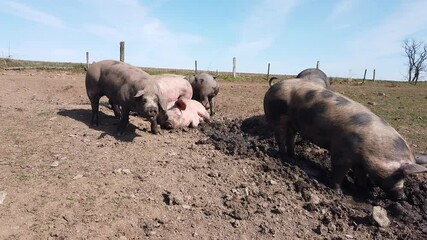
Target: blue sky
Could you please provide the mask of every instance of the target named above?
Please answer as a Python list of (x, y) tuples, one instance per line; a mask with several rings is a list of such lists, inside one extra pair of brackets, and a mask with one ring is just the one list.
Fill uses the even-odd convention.
[(406, 70), (406, 61), (401, 42), (408, 37), (427, 42), (427, 0), (138, 0), (37, 0), (0, 0), (0, 56), (19, 59), (72, 62), (85, 62), (85, 53), (90, 51), (90, 61), (119, 58), (119, 41), (125, 41), (125, 61), (136, 66), (192, 69), (196, 59), (200, 70), (232, 71), (232, 57), (237, 57), (237, 71), (265, 73), (270, 62), (272, 74), (296, 74), (307, 67), (315, 67), (316, 61), (320, 60), (320, 68), (333, 77), (363, 77), (364, 68), (368, 69), (368, 77), (372, 76), (372, 69), (376, 69), (376, 79), (403, 80)]

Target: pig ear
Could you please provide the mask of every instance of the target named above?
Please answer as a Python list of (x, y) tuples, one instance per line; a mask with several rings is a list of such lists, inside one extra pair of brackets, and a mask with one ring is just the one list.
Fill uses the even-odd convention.
[(139, 90), (134, 97), (134, 98), (138, 98), (144, 95), (145, 93), (145, 91), (143, 90)]
[(415, 160), (417, 164), (427, 164), (427, 154), (415, 154)]
[(420, 173), (427, 172), (427, 168), (423, 166), (416, 164), (404, 164), (406, 165), (402, 165), (401, 168), (403, 171), (405, 175), (414, 174)]
[(175, 103), (175, 104), (181, 111), (186, 109), (187, 106), (185, 102), (180, 98), (181, 99), (178, 99)]
[(161, 96), (162, 95), (157, 94), (157, 102), (161, 110), (162, 109), (165, 113), (168, 110), (168, 106), (164, 100)]

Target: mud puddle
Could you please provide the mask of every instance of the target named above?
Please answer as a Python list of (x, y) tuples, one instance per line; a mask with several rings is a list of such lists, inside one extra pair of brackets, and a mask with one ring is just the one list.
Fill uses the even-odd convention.
[[(406, 239), (427, 239), (427, 183), (412, 176), (405, 181), (405, 193), (408, 198), (396, 202), (388, 199), (383, 191), (377, 187), (371, 186), (369, 190), (359, 189), (354, 185), (351, 171), (342, 186), (344, 195), (339, 195), (328, 187), (330, 161), (327, 151), (297, 137), (295, 148), (297, 159), (294, 163), (282, 163), (278, 158), (278, 150), (272, 133), (266, 125), (263, 116), (257, 116), (246, 119), (223, 119), (200, 127), (201, 132), (207, 135), (205, 139), (200, 140), (195, 144), (213, 144), (216, 149), (236, 158), (250, 158), (260, 163), (260, 173), (266, 173), (283, 180), (284, 184), (283, 188), (290, 192), (285, 194), (296, 195), (296, 203), (315, 216), (319, 222), (318, 226), (313, 229), (314, 233), (324, 236), (343, 236), (334, 234), (358, 231), (363, 229), (372, 233), (370, 237), (381, 238)], [(372, 218), (372, 206), (380, 206), (385, 209), (391, 222), (390, 226), (384, 228), (379, 226)], [(247, 208), (257, 208), (249, 203), (245, 203)], [(262, 194), (253, 198), (266, 198)], [(263, 194), (274, 196), (275, 192)], [(225, 205), (231, 205), (226, 201)]]

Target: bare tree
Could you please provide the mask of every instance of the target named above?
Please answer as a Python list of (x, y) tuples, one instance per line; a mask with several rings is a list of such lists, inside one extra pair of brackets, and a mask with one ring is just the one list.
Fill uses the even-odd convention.
[(405, 39), (403, 43), (403, 47), (405, 51), (405, 53), (408, 59), (408, 81), (416, 84), (418, 81), (420, 73), (426, 70), (426, 68), (424, 62), (427, 58), (427, 47), (426, 43), (412, 39), (411, 40)]

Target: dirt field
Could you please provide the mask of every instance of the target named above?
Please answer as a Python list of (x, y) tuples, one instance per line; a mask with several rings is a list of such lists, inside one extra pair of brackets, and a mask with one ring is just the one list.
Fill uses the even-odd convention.
[[(360, 192), (351, 182), (351, 173), (344, 185), (344, 196), (339, 196), (325, 185), (328, 177), (329, 159), (326, 152), (307, 142), (298, 139), (297, 146), (298, 163), (291, 165), (279, 162), (275, 144), (262, 119), (262, 100), (267, 87), (267, 83), (221, 82), (217, 113), (210, 124), (194, 129), (163, 131), (160, 136), (148, 133), (149, 123), (137, 117), (131, 116), (131, 122), (125, 137), (115, 137), (117, 121), (105, 104), (101, 108), (100, 127), (90, 127), (90, 106), (84, 89), (84, 73), (20, 71), (0, 71), (0, 203), (0, 239), (369, 239), (427, 239), (427, 182), (425, 177), (410, 178), (406, 184), (407, 200), (396, 202), (389, 201), (378, 188)], [(372, 206), (381, 206), (386, 209), (391, 222), (389, 227), (380, 227), (372, 218)], [(417, 151), (426, 152), (426, 143), (408, 139)], [(425, 135), (425, 128), (404, 135), (418, 134)], [(342, 90), (346, 87), (333, 85)]]

